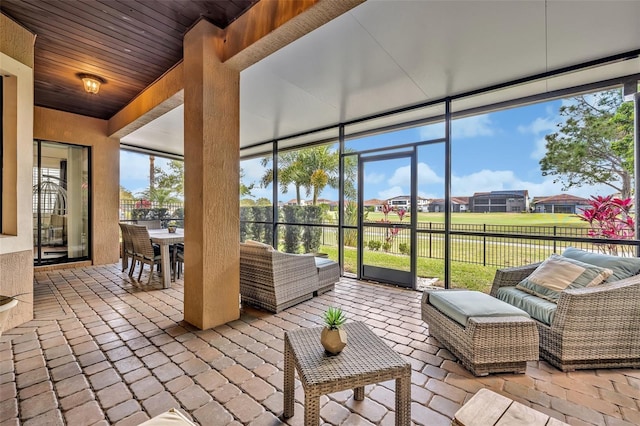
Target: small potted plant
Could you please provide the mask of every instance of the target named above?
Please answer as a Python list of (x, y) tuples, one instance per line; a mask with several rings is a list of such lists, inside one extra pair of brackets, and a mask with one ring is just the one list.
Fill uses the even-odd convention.
[(340, 327), (345, 323), (346, 318), (341, 308), (329, 307), (323, 316), (325, 327), (321, 333), (321, 342), (325, 350), (328, 355), (337, 355), (343, 350), (347, 343), (347, 335), (345, 330)]
[(175, 221), (170, 221), (167, 226), (168, 232), (171, 233), (175, 233), (177, 228), (177, 222)]

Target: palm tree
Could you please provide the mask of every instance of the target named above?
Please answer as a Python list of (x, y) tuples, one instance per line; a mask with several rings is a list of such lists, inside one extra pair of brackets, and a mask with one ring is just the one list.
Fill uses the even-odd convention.
[[(324, 145), (293, 151), (281, 152), (278, 157), (278, 179), (282, 193), (287, 193), (289, 185), (295, 185), (297, 205), (301, 204), (300, 188), (305, 188), (307, 196), (313, 195), (313, 205), (317, 205), (317, 201), (324, 188), (328, 185), (333, 188), (337, 188), (339, 184), (339, 153), (332, 149), (331, 145)], [(350, 199), (355, 191), (353, 185), (356, 167), (355, 157), (345, 157), (345, 192)], [(264, 188), (273, 182), (273, 168), (266, 170), (261, 180), (261, 184)], [(261, 166), (268, 166), (271, 159), (266, 157), (261, 160)]]
[(307, 197), (311, 192), (313, 195), (313, 205), (317, 205), (317, 200), (319, 195), (328, 184), (333, 188), (337, 188), (339, 180), (339, 157), (337, 151), (332, 151), (330, 145), (322, 145), (324, 146), (313, 147), (302, 151), (300, 156), (305, 170), (310, 173), (306, 185)]
[[(309, 179), (309, 174), (304, 170), (304, 166), (300, 155), (301, 151), (287, 151), (279, 154), (278, 159), (278, 179), (282, 193), (287, 193), (289, 185), (294, 184), (296, 191), (296, 196), (297, 204), (301, 206), (301, 200), (300, 189), (308, 183)], [(273, 182), (273, 168), (266, 170), (261, 180), (262, 187), (266, 187)], [(271, 160), (268, 156), (261, 160), (261, 166), (267, 166)]]

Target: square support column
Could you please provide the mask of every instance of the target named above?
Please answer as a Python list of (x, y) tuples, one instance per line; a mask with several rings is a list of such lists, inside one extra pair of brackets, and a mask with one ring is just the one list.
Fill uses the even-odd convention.
[(230, 68), (221, 63), (216, 53), (216, 43), (222, 43), (222, 30), (202, 19), (184, 37), (184, 106), (185, 214), (185, 264), (184, 317), (186, 321), (201, 329), (211, 328), (239, 318), (239, 76), (239, 71)]

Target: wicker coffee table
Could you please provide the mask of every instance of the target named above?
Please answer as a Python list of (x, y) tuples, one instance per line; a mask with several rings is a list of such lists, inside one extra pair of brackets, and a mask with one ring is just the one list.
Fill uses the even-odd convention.
[(411, 372), (410, 364), (402, 359), (397, 353), (388, 346), (364, 324), (360, 322), (352, 322), (344, 325), (347, 335), (348, 343), (344, 350), (336, 356), (327, 356), (320, 342), (321, 327), (302, 329), (285, 332), (284, 366), (284, 417), (294, 416), (294, 405), (295, 369), (297, 369), (305, 394), (305, 407), (304, 422), (306, 426), (318, 425), (320, 408), (319, 404), (320, 396), (348, 389), (354, 389), (354, 399), (361, 401), (364, 397), (364, 385), (396, 379), (395, 425), (409, 425), (411, 416), (410, 412)]

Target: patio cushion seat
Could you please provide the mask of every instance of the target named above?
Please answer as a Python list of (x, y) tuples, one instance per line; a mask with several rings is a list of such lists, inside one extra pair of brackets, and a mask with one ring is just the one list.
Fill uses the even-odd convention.
[(557, 308), (557, 304), (525, 292), (514, 287), (501, 287), (497, 293), (497, 298), (526, 312), (533, 318), (548, 325), (552, 324)]
[(340, 268), (338, 263), (328, 258), (316, 257), (314, 258), (318, 276), (318, 289), (317, 294), (321, 294), (334, 289), (335, 283), (339, 281), (340, 277)]
[(538, 335), (534, 321), (523, 311), (483, 293), (471, 291), (455, 290), (431, 289), (424, 291), (422, 301), (422, 318), (428, 325), (428, 332), (447, 348), (461, 363), (475, 375), (480, 376), (500, 372), (525, 373), (528, 361), (537, 360), (539, 355), (538, 346)]
[(473, 291), (441, 291), (433, 292), (430, 297), (430, 303), (444, 314), (461, 325), (466, 326), (470, 317), (500, 317), (521, 316), (529, 318), (528, 313), (514, 306), (492, 297), (484, 293)]
[(611, 282), (618, 281), (636, 275), (640, 273), (640, 258), (634, 257), (625, 257), (585, 251), (572, 247), (568, 247), (563, 252), (561, 256), (604, 268), (610, 269), (613, 273), (605, 282)]

